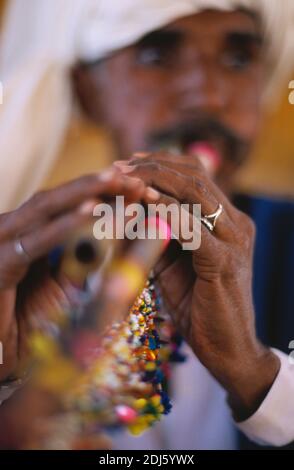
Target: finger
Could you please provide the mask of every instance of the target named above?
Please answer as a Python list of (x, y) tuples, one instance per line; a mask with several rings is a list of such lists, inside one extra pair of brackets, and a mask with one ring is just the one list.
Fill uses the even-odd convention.
[[(227, 202), (224, 195), (217, 199), (213, 193), (214, 189), (213, 184), (206, 178), (197, 175), (184, 175), (172, 169), (154, 162), (147, 162), (144, 164), (131, 166), (127, 168), (127, 172), (128, 176), (133, 175), (144, 180), (146, 184), (154, 187), (161, 192), (173, 197), (182, 203), (191, 205), (196, 204), (201, 204), (201, 209), (202, 215), (206, 215), (214, 213), (218, 207), (220, 203), (227, 207)], [(222, 236), (226, 236), (231, 228), (232, 224), (225, 209), (217, 221), (216, 233)]]
[[(89, 227), (92, 221), (94, 225), (93, 213), (98, 201), (96, 200), (89, 200), (80, 205), (76, 211), (69, 212), (50, 221), (37, 228), (37, 230), (27, 233), (21, 238), (21, 245), (26, 256), (21, 257), (16, 252), (13, 242), (9, 242), (12, 264), (24, 264), (28, 262), (28, 258), (32, 262), (46, 254), (55, 247), (61, 244), (74, 234), (77, 230), (81, 230), (82, 226)], [(117, 179), (112, 181), (113, 185), (111, 187), (107, 186), (104, 195), (108, 192), (111, 196), (114, 191), (118, 191), (125, 196), (128, 201), (135, 198), (140, 199), (148, 196), (148, 200), (153, 200), (159, 196), (152, 188), (146, 188), (142, 181), (118, 175)]]
[(138, 164), (145, 161), (151, 161), (164, 162), (169, 165), (180, 165), (184, 167), (189, 167), (195, 169), (201, 173), (205, 173), (205, 168), (198, 157), (194, 155), (176, 155), (168, 152), (160, 151), (162, 152), (157, 152), (146, 154), (134, 154), (129, 161), (130, 164)]
[(165, 152), (157, 152), (159, 153), (134, 154), (134, 157), (128, 161), (116, 161), (115, 164), (120, 171), (128, 171), (129, 166), (135, 166), (144, 165), (147, 163), (157, 163), (189, 176), (193, 175), (196, 177), (200, 178), (204, 177), (210, 185), (213, 192), (217, 199), (222, 203), (231, 219), (238, 217), (237, 210), (214, 182), (211, 178), (211, 175), (204, 166), (198, 156), (194, 155), (193, 156), (187, 155), (175, 155)]
[(123, 176), (116, 171), (109, 171), (99, 174), (88, 175), (54, 189), (38, 193), (16, 210), (6, 215), (1, 219), (0, 236), (3, 239), (17, 236), (23, 231), (27, 231), (39, 225), (45, 221), (64, 212), (74, 209), (84, 201), (100, 196), (114, 196), (118, 194), (124, 195), (127, 199), (132, 200), (142, 197), (146, 189), (142, 181), (133, 181), (127, 176)]
[(63, 289), (56, 280), (48, 276), (44, 280), (41, 285), (34, 289), (29, 296), (25, 299), (25, 308), (22, 309), (22, 316), (25, 316), (29, 321), (31, 326), (37, 328), (42, 326), (45, 321), (56, 322), (56, 323), (60, 322), (65, 310), (70, 307), (70, 302)]
[(198, 166), (193, 164), (193, 162), (190, 163), (188, 162), (176, 159), (158, 159), (156, 160), (152, 158), (149, 159), (144, 161), (140, 160), (134, 160), (130, 161), (129, 165), (132, 166), (138, 166), (143, 165), (147, 163), (157, 163), (164, 167), (166, 167), (172, 169), (181, 173), (185, 175), (191, 175), (191, 172), (197, 171), (202, 174), (204, 174), (203, 170), (198, 168)]
[(107, 198), (114, 198), (117, 196), (124, 196), (127, 203), (128, 202), (133, 202), (138, 201), (143, 198), (147, 190), (146, 186), (142, 180), (138, 178), (132, 178), (125, 175), (122, 176), (118, 171), (112, 181), (112, 185), (106, 187), (100, 196), (103, 198), (104, 196)]
[(92, 208), (88, 207), (86, 208), (82, 207), (79, 211), (72, 212), (55, 219), (48, 223), (43, 225), (36, 230), (24, 236), (21, 240), (22, 247), (26, 256), (21, 256), (15, 249), (14, 242), (7, 242), (1, 254), (2, 261), (2, 271), (4, 266), (7, 266), (7, 271), (14, 271), (18, 268), (20, 269), (26, 267), (31, 263), (45, 255), (55, 247), (65, 242), (69, 237), (75, 231), (85, 224), (87, 224), (91, 221), (92, 217), (93, 208), (95, 204), (93, 203)]
[[(182, 252), (178, 258), (171, 263), (167, 264), (159, 273), (159, 268), (157, 265), (154, 270), (155, 280), (158, 281), (164, 298), (168, 300), (169, 306), (175, 310), (192, 287), (195, 281), (195, 272), (193, 268), (191, 253), (186, 252)], [(188, 282), (178, 283), (180, 278), (187, 279), (190, 281)]]
[[(157, 161), (160, 161), (172, 164), (177, 164), (194, 168), (201, 173), (205, 173), (207, 171), (206, 170), (200, 159), (197, 156), (184, 154), (185, 155), (178, 155), (172, 154), (165, 152), (161, 152), (154, 154), (153, 155), (147, 158), (151, 160), (153, 159)], [(141, 159), (136, 159), (139, 160)]]
[(219, 153), (215, 148), (203, 142), (202, 143), (198, 142), (190, 146), (190, 151), (186, 154), (182, 154), (171, 152), (161, 152), (153, 154), (145, 155), (140, 155), (135, 154), (132, 156), (132, 160), (139, 158), (146, 158), (150, 159), (154, 158), (158, 161), (172, 161), (181, 164), (181, 162), (189, 166), (191, 165), (193, 168), (197, 167), (199, 171), (205, 171), (205, 173), (211, 177), (215, 176), (221, 162), (221, 158)]
[[(169, 246), (158, 261), (156, 265), (154, 266), (153, 271), (155, 278), (158, 276), (177, 260), (183, 253), (183, 251), (180, 244), (177, 240), (173, 239), (170, 242)], [(191, 256), (190, 252), (188, 256)]]
[[(185, 210), (178, 200), (163, 193), (159, 193), (160, 195), (156, 205), (152, 209), (154, 211), (156, 207), (156, 214), (171, 227), (172, 237), (181, 245), (182, 249), (199, 253), (200, 256), (214, 256), (219, 248), (219, 242), (217, 238), (203, 226), (195, 214)], [(178, 252), (176, 249), (172, 250), (173, 242), (171, 243), (165, 255), (166, 257), (170, 257), (171, 264), (173, 262)], [(166, 262), (167, 261), (162, 261), (163, 268)]]

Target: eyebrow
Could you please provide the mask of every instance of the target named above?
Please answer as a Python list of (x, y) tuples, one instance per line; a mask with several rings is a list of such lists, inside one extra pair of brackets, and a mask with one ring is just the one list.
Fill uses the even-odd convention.
[(166, 30), (162, 29), (160, 30), (156, 30), (149, 33), (142, 38), (136, 43), (136, 47), (143, 48), (143, 47), (158, 46), (164, 47), (167, 46), (175, 46), (180, 43), (184, 36), (183, 32), (175, 29), (171, 30)]
[(261, 33), (245, 31), (231, 31), (233, 32), (228, 32), (226, 36), (226, 42), (231, 45), (233, 46), (246, 47), (253, 47), (251, 46), (262, 47), (264, 44), (264, 38), (262, 34)]
[[(136, 47), (141, 47), (162, 46), (160, 47), (169, 46), (176, 46), (180, 44), (184, 37), (184, 32), (179, 29), (160, 29), (147, 34), (136, 43)], [(227, 42), (233, 44), (245, 47), (256, 46), (262, 47), (264, 43), (264, 38), (262, 34), (258, 32), (249, 31), (232, 31), (227, 33), (226, 36)]]
[(227, 33), (227, 41), (231, 43), (234, 43), (240, 45), (251, 45), (262, 46), (264, 42), (264, 38), (262, 34), (249, 31), (232, 31)]

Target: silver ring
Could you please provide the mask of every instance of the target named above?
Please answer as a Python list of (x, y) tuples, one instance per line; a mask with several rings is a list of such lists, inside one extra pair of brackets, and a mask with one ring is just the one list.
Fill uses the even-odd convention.
[(31, 259), (29, 255), (24, 248), (20, 239), (18, 239), (14, 241), (14, 249), (17, 255), (22, 258), (22, 260), (26, 262), (26, 263), (30, 263), (31, 261)]
[(213, 214), (207, 215), (201, 217), (201, 221), (210, 232), (212, 232), (214, 231), (217, 220), (222, 213), (223, 211), (223, 206), (220, 204), (219, 204), (217, 209)]

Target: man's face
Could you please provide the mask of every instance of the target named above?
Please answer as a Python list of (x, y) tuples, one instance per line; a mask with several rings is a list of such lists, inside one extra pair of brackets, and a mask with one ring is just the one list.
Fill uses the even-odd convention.
[(217, 173), (217, 179), (220, 185), (226, 185), (235, 170), (247, 154), (259, 128), (261, 95), (264, 82), (264, 62), (262, 58), (262, 43), (259, 21), (252, 15), (243, 11), (225, 12), (207, 11), (177, 20), (162, 29), (147, 35), (136, 44), (121, 50), (109, 58), (95, 64), (79, 65), (74, 72), (75, 84), (83, 107), (91, 118), (98, 124), (102, 124), (110, 129), (118, 146), (121, 158), (128, 158), (133, 152), (166, 148), (175, 148), (182, 153), (193, 153), (197, 142), (204, 142), (216, 150), (220, 156), (221, 164)]

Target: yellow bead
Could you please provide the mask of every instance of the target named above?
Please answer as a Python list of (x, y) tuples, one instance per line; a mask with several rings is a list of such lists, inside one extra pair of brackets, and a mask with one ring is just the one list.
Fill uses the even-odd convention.
[(156, 395), (152, 397), (151, 396), (150, 402), (151, 400), (152, 405), (157, 406), (159, 406), (161, 403), (161, 399), (160, 395)]
[(146, 371), (154, 371), (156, 368), (156, 363), (154, 362), (147, 362), (145, 366)]
[(138, 409), (143, 409), (147, 404), (147, 400), (143, 398), (139, 399), (138, 398), (135, 402), (135, 408)]
[(129, 431), (132, 435), (137, 436), (144, 432), (144, 431), (146, 428), (145, 426), (139, 425), (131, 425), (127, 427)]
[(156, 422), (156, 417), (155, 419), (154, 415), (150, 414), (148, 414), (144, 415), (144, 416), (146, 424), (148, 424), (149, 427), (155, 420)]

